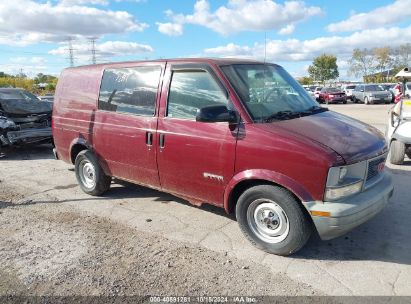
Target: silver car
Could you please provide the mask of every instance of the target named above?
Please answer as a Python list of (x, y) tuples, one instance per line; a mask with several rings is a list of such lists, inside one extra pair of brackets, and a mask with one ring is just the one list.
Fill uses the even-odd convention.
[(352, 93), (352, 98), (355, 103), (361, 102), (365, 104), (384, 103), (388, 104), (391, 103), (392, 96), (390, 92), (384, 90), (384, 88), (377, 84), (360, 84), (355, 87)]

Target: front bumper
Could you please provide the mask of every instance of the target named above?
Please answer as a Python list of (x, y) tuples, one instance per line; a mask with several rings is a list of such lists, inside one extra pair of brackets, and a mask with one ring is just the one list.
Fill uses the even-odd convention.
[(379, 102), (383, 103), (387, 102), (391, 102), (392, 98), (391, 96), (385, 97), (376, 97), (370, 96), (369, 99), (370, 101), (375, 102)]
[(311, 215), (315, 226), (321, 239), (328, 240), (335, 238), (344, 234), (372, 218), (377, 214), (385, 207), (393, 193), (393, 185), (391, 175), (385, 171), (383, 179), (372, 187), (360, 193), (339, 201), (333, 202), (305, 202), (304, 205), (310, 213), (313, 211), (330, 213), (330, 216), (317, 216)]

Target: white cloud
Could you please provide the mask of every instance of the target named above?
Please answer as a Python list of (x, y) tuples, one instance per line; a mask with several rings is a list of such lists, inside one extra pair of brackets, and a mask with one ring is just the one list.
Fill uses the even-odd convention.
[[(112, 57), (118, 56), (135, 55), (139, 55), (151, 53), (154, 51), (152, 47), (148, 45), (135, 43), (136, 42), (114, 41), (107, 41), (100, 44), (96, 44), (96, 56), (99, 61), (103, 61), (107, 60)], [(81, 41), (79, 42), (73, 43), (74, 55), (77, 61), (76, 64), (81, 63), (86, 63), (90, 61), (91, 55), (91, 48), (89, 43), (85, 41)], [(68, 57), (67, 45), (63, 45), (59, 47), (50, 51), (49, 50), (49, 54), (59, 56)]]
[(62, 0), (61, 2), (60, 0), (60, 5), (68, 6), (79, 5), (85, 5), (89, 4), (94, 5), (101, 5), (105, 6), (109, 4), (108, 0)]
[(43, 65), (47, 63), (47, 62), (46, 58), (42, 57), (38, 57), (34, 56), (36, 57), (13, 57), (8, 60), (12, 63), (21, 63), (28, 64)]
[[(395, 27), (389, 28), (379, 28), (371, 30), (366, 30), (354, 33), (348, 36), (340, 36), (320, 37), (310, 40), (286, 39), (288, 40), (271, 40), (267, 41), (266, 49), (267, 59), (271, 61), (309, 61), (324, 52), (347, 58), (351, 55), (354, 48), (369, 48), (381, 46), (381, 41), (389, 41), (390, 46), (397, 46), (411, 40), (411, 26), (404, 28)], [(203, 54), (222, 57), (233, 56), (249, 57), (261, 59), (264, 58), (264, 44), (258, 43), (251, 46), (242, 46), (231, 43), (226, 45), (213, 48), (205, 49)]]
[(229, 0), (227, 6), (220, 6), (216, 11), (211, 12), (208, 0), (197, 0), (194, 6), (194, 12), (190, 15), (176, 14), (169, 10), (166, 12), (166, 16), (171, 19), (173, 23), (181, 26), (185, 24), (194, 24), (203, 26), (208, 28), (223, 35), (228, 35), (234, 33), (245, 31), (259, 31), (277, 29), (281, 30), (287, 26), (289, 33), (294, 25), (313, 16), (321, 15), (321, 8), (313, 6), (307, 7), (303, 1), (286, 1), (282, 4), (271, 0)]
[(290, 24), (286, 26), (281, 29), (280, 29), (278, 33), (281, 35), (288, 35), (294, 32), (295, 28), (295, 25), (294, 24)]
[(67, 6), (58, 4), (54, 6), (51, 2), (42, 3), (38, 3), (31, 0), (16, 0), (12, 1), (2, 1), (0, 4), (0, 43), (12, 45), (26, 45), (38, 42), (53, 42), (66, 40), (68, 36), (72, 36), (76, 37), (83, 36), (101, 36), (107, 34), (117, 34), (132, 31), (143, 31), (148, 25), (144, 23), (139, 23), (130, 13), (123, 11), (117, 11), (98, 9), (93, 7), (81, 6)]
[(183, 28), (182, 24), (174, 23), (161, 23), (157, 22), (156, 24), (158, 27), (158, 31), (164, 34), (171, 36), (181, 36), (183, 33)]
[(204, 53), (209, 54), (214, 56), (229, 57), (234, 56), (236, 57), (259, 57), (260, 54), (256, 56), (256, 52), (259, 47), (258, 45), (253, 46), (255, 47), (244, 46), (240, 46), (233, 43), (230, 43), (226, 45), (213, 48), (209, 48), (204, 50)]
[(411, 18), (411, 0), (398, 0), (393, 3), (385, 6), (379, 7), (369, 12), (365, 13), (354, 13), (346, 20), (328, 25), (327, 30), (331, 32), (346, 32), (359, 30), (370, 29), (381, 26), (395, 24), (407, 19)]

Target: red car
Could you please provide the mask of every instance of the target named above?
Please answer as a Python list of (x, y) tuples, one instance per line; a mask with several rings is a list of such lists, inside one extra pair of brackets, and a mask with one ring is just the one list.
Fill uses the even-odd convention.
[(319, 95), (318, 100), (320, 103), (330, 104), (328, 103), (341, 103), (346, 104), (347, 102), (347, 98), (346, 93), (336, 88), (330, 87), (326, 87), (321, 90), (321, 91)]
[(75, 166), (75, 174), (82, 190), (91, 195), (100, 195), (109, 190), (113, 177), (168, 192), (197, 204), (208, 203), (224, 208), (227, 213), (234, 213), (245, 236), (257, 247), (275, 254), (288, 255), (297, 251), (306, 243), (315, 229), (324, 240), (339, 236), (373, 217), (385, 206), (393, 192), (393, 185), (389, 173), (383, 170), (388, 148), (382, 134), (370, 126), (320, 107), (292, 77), (281, 66), (254, 61), (227, 59), (174, 59), (145, 62), (128, 62), (69, 68), (63, 71), (57, 86), (53, 111), (53, 131), (56, 157)]

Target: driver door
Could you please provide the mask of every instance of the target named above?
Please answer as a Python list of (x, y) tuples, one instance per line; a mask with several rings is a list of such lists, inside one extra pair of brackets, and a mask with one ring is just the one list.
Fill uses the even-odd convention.
[(188, 65), (168, 65), (166, 73), (168, 80), (168, 94), (162, 94), (162, 104), (163, 112), (158, 121), (159, 146), (158, 151), (158, 164), (161, 187), (165, 190), (196, 201), (207, 202), (217, 205), (222, 205), (225, 187), (234, 174), (235, 152), (237, 137), (237, 128), (231, 126), (226, 122), (205, 123), (196, 121), (196, 116), (198, 109), (208, 106), (219, 105), (229, 106), (229, 100), (226, 92), (211, 68), (204, 65), (192, 64)]

